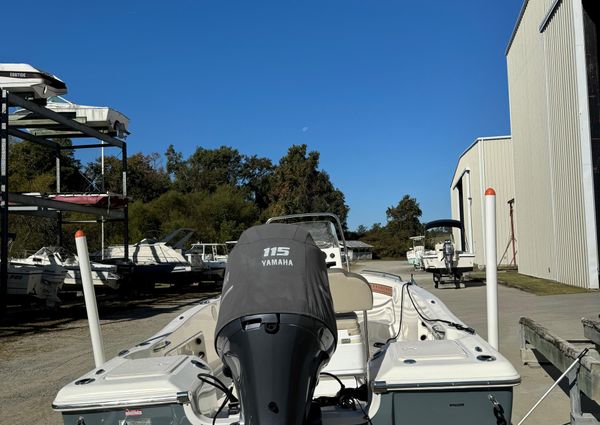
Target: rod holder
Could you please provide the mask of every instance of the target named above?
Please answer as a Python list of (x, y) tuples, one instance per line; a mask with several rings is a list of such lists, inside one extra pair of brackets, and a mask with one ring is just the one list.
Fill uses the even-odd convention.
[(86, 308), (94, 358), (96, 369), (105, 363), (103, 343), (100, 326), (94, 286), (93, 283), (87, 243), (85, 234), (82, 230), (78, 230), (75, 235), (75, 239), (83, 289)]
[(498, 348), (498, 336), (499, 332), (498, 307), (497, 272), (497, 254), (496, 231), (496, 194), (493, 188), (486, 188), (485, 195), (485, 224), (486, 268), (486, 290), (487, 312), (487, 329), (488, 343), (497, 350)]

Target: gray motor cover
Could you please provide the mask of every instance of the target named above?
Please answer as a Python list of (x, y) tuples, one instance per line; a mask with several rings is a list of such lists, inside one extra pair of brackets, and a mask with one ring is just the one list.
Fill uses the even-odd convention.
[(216, 336), (229, 323), (242, 317), (256, 314), (275, 313), (297, 314), (317, 319), (327, 326), (336, 338), (337, 332), (333, 304), (330, 293), (324, 254), (315, 244), (310, 234), (299, 226), (288, 224), (267, 224), (251, 227), (242, 234), (235, 248), (229, 256), (227, 268), (224, 279), (220, 309), (215, 334)]

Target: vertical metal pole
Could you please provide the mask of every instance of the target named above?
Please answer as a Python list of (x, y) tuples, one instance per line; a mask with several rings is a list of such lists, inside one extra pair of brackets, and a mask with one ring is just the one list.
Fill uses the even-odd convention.
[(498, 333), (499, 327), (498, 322), (498, 305), (497, 282), (497, 255), (496, 232), (496, 193), (492, 188), (488, 188), (485, 192), (485, 239), (486, 251), (485, 255), (486, 259), (486, 289), (487, 311), (487, 333), (488, 342), (493, 348), (498, 349)]
[(62, 230), (63, 220), (63, 216), (62, 211), (58, 211), (57, 216), (57, 223), (58, 231), (57, 240), (57, 244), (59, 247), (63, 246), (63, 237)]
[(515, 236), (514, 225), (514, 214), (513, 216), (514, 211), (513, 207), (514, 203), (514, 199), (512, 199), (508, 201), (510, 210), (509, 211), (510, 216), (511, 232), (511, 233), (512, 254), (513, 254), (512, 260), (512, 264), (517, 267), (516, 258)]
[[(124, 213), (123, 238), (124, 240), (124, 252), (125, 260), (129, 260), (129, 246), (128, 223), (128, 203), (125, 204)], [(127, 150), (126, 143), (123, 143), (122, 154), (122, 182), (123, 196), (127, 197)]]
[(61, 154), (59, 149), (57, 149), (56, 154), (56, 192), (59, 193), (61, 192)]
[[(101, 188), (102, 192), (105, 192), (105, 149), (103, 145), (101, 151), (101, 171), (102, 181)], [(105, 257), (105, 220), (103, 216), (101, 219), (101, 257), (104, 261)], [(106, 142), (102, 141), (102, 145)]]
[(470, 170), (467, 170), (466, 176), (467, 176), (466, 194), (467, 198), (467, 218), (468, 230), (467, 234), (468, 238), (468, 253), (474, 253), (473, 238), (473, 232), (472, 209), (472, 204), (471, 183), (471, 179)]
[[(55, 155), (56, 161), (56, 192), (61, 194), (61, 152), (58, 148)], [(62, 246), (62, 213), (60, 210), (57, 215), (57, 229), (58, 233), (57, 238), (57, 242), (58, 246)]]
[(0, 207), (1, 215), (0, 219), (1, 223), (0, 272), (0, 314), (5, 314), (7, 301), (8, 257), (8, 218), (9, 214), (8, 205), (8, 116), (9, 112), (8, 103), (8, 92), (5, 90), (1, 90), (0, 101)]

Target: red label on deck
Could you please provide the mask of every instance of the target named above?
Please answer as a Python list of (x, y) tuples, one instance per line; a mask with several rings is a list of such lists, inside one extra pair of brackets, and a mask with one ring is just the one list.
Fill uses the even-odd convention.
[(389, 286), (375, 283), (370, 283), (373, 292), (382, 294), (391, 297), (393, 293), (393, 288)]
[(126, 417), (135, 416), (140, 416), (143, 414), (142, 410), (136, 409), (131, 410), (127, 409), (125, 412)]

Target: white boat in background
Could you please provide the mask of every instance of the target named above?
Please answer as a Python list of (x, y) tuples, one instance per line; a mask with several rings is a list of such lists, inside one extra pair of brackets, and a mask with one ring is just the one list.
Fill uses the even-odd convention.
[[(61, 288), (66, 291), (71, 287), (75, 287), (80, 288), (82, 284), (78, 257), (64, 248), (55, 246), (49, 246), (42, 248), (32, 255), (24, 259), (16, 259), (12, 261), (21, 264), (27, 264), (41, 267), (50, 272), (54, 271), (57, 275), (56, 280), (61, 279), (64, 286)], [(118, 266), (91, 262), (92, 281), (94, 285), (107, 287), (113, 289), (118, 289), (120, 277), (116, 272)], [(46, 276), (46, 271), (43, 275)]]
[[(425, 228), (426, 232), (426, 243), (435, 248), (432, 250), (427, 250), (423, 253), (422, 260), (424, 270), (433, 274), (433, 279), (436, 289), (441, 282), (444, 276), (450, 276), (457, 285), (463, 281), (463, 273), (473, 271), (474, 259), (475, 255), (471, 252), (465, 251), (464, 234), (462, 223), (460, 221), (447, 219), (433, 221), (426, 224)], [(459, 236), (455, 239), (455, 233)]]
[(41, 284), (41, 282), (43, 271), (39, 268), (32, 266), (13, 264), (9, 263), (8, 270), (7, 295), (35, 295), (39, 290), (38, 288)]
[(44, 301), (47, 307), (53, 308), (62, 301), (58, 296), (58, 291), (62, 283), (59, 284), (55, 282), (49, 281), (44, 278), (44, 268), (31, 265), (15, 263), (11, 261), (8, 267), (7, 295), (18, 297), (31, 296), (40, 300)]
[(228, 248), (226, 244), (218, 243), (206, 243), (198, 242), (191, 245), (190, 249), (186, 251), (185, 256), (187, 260), (194, 269), (198, 271), (206, 271), (211, 272), (224, 271), (227, 265), (228, 253)]
[[(193, 269), (190, 264), (179, 250), (175, 249), (163, 241), (158, 241), (154, 239), (146, 238), (135, 244), (130, 244), (128, 248), (129, 258), (133, 265), (132, 274), (147, 283), (170, 283), (188, 279)], [(103, 257), (101, 253), (96, 253), (94, 257), (98, 259), (102, 258), (102, 262), (108, 263), (125, 258), (124, 245), (113, 245), (105, 248)]]
[[(76, 104), (60, 96), (55, 95), (48, 98), (45, 107), (55, 112), (113, 136), (124, 139), (130, 134), (128, 130), (129, 118), (117, 110), (104, 106), (92, 106)], [(33, 112), (23, 109), (19, 109), (11, 115), (11, 120), (17, 123), (20, 121), (26, 121), (37, 118)], [(33, 134), (44, 135), (49, 135), (46, 128), (37, 130), (34, 125), (30, 130)], [(52, 136), (60, 136), (60, 130), (53, 130)]]
[(415, 269), (420, 269), (423, 267), (422, 262), (422, 257), (424, 253), (425, 249), (424, 242), (425, 236), (413, 236), (409, 238), (412, 242), (413, 246), (411, 250), (407, 251), (406, 255), (408, 263), (414, 266)]
[[(513, 388), (521, 379), (509, 361), (454, 315), (431, 293), (395, 275), (374, 271), (357, 274), (334, 267), (328, 269), (310, 234), (302, 221), (293, 226), (277, 223), (251, 227), (241, 236), (230, 256), (222, 296), (207, 300), (179, 315), (161, 330), (60, 389), (52, 406), (63, 415), (64, 423), (169, 423), (201, 425), (242, 423), (350, 425), (373, 424), (426, 424), (495, 425), (511, 421)], [(336, 242), (328, 239), (327, 250)]]
[(67, 90), (65, 83), (55, 76), (47, 72), (43, 71), (28, 64), (18, 63), (2, 63), (0, 66), (0, 88), (8, 90), (10, 92), (26, 98), (35, 99), (46, 99), (50, 97), (66, 94)]

